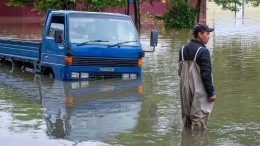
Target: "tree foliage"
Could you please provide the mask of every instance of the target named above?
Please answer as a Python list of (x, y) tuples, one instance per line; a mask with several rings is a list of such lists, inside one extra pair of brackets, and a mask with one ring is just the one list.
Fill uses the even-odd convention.
[(188, 4), (183, 0), (175, 0), (168, 3), (168, 12), (164, 13), (162, 17), (164, 24), (165, 27), (168, 28), (190, 28), (194, 26), (196, 19), (196, 18), (198, 11), (196, 8), (194, 8)]

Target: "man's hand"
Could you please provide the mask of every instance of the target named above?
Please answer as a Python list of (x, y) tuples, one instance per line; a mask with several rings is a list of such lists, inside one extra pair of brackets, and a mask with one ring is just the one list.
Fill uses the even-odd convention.
[(209, 97), (209, 101), (214, 102), (216, 99), (217, 98), (216, 95), (212, 95), (214, 96)]

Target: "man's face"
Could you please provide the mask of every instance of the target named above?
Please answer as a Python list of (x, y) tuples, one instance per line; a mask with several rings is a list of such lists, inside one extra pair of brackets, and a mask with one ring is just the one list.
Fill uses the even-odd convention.
[(210, 39), (210, 35), (209, 37), (210, 33), (211, 32), (209, 32), (203, 31), (205, 32), (200, 32), (198, 33), (198, 37), (201, 42), (205, 44), (207, 44), (209, 39)]

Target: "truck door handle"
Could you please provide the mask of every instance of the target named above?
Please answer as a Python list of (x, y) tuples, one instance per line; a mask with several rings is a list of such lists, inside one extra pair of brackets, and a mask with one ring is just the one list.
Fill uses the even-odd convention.
[(47, 60), (48, 60), (48, 56), (45, 56), (44, 59)]

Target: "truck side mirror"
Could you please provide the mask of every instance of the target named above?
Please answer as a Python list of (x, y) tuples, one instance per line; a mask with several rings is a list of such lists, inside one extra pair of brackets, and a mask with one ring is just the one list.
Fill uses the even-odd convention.
[(54, 39), (55, 43), (62, 43), (62, 32), (63, 34), (62, 30), (55, 30), (54, 33)]
[(150, 42), (150, 46), (152, 46), (156, 47), (158, 42), (158, 31), (157, 30), (153, 30), (151, 31)]
[(153, 30), (151, 31), (150, 40), (150, 46), (154, 47), (153, 50), (148, 50), (150, 51), (146, 50), (142, 52), (154, 52), (155, 50), (156, 45), (157, 47), (158, 39), (158, 31), (157, 30)]

